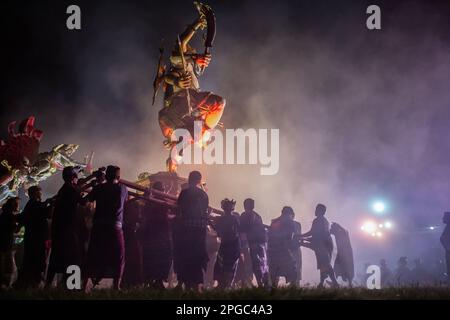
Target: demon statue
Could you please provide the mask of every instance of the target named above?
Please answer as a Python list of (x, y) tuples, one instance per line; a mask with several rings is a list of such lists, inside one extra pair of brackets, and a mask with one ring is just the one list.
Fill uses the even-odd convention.
[(10, 123), (8, 127), (8, 137), (6, 141), (1, 140), (0, 151), (0, 203), (8, 197), (16, 195), (20, 187), (28, 188), (30, 186), (35, 185), (45, 180), (67, 166), (73, 166), (78, 168), (82, 172), (91, 170), (91, 165), (87, 163), (93, 160), (87, 158), (85, 163), (77, 162), (71, 158), (74, 152), (78, 149), (78, 145), (72, 144), (61, 144), (55, 147), (49, 152), (45, 152), (39, 153), (39, 147), (43, 132), (34, 128), (35, 117), (29, 117), (20, 123), (18, 132), (15, 132), (16, 122)]
[[(172, 134), (175, 129), (182, 128), (189, 130), (193, 137), (194, 121), (202, 121), (202, 139), (203, 133), (210, 129), (214, 129), (219, 124), (225, 105), (225, 99), (211, 92), (201, 91), (198, 80), (208, 66), (211, 60), (210, 50), (215, 36), (215, 15), (210, 7), (201, 3), (193, 2), (199, 13), (198, 18), (178, 37), (170, 57), (170, 67), (167, 71), (162, 62), (163, 48), (159, 49), (161, 54), (154, 83), (154, 89), (153, 104), (160, 84), (163, 84), (164, 92), (164, 106), (159, 112), (159, 123), (163, 134), (166, 139), (163, 144), (170, 150), (170, 155), (179, 141), (172, 141)], [(196, 31), (207, 29), (205, 40), (205, 52), (200, 54), (189, 44)], [(169, 172), (175, 172), (177, 164), (175, 159), (170, 156), (166, 164)]]

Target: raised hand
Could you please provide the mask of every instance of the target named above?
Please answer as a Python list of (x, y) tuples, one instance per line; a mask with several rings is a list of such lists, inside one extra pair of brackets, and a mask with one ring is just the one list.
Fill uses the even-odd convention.
[(190, 88), (191, 83), (192, 79), (190, 74), (185, 74), (183, 75), (177, 79), (176, 84), (179, 87), (183, 89), (187, 89)]
[(195, 63), (201, 67), (201, 68), (205, 68), (209, 66), (209, 64), (211, 61), (211, 56), (210, 54), (207, 54), (203, 55), (198, 55), (195, 60)]

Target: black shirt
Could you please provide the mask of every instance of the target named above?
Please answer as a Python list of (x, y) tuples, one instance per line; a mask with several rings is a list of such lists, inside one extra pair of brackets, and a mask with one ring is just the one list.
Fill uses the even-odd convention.
[(14, 243), (14, 233), (17, 232), (18, 222), (18, 216), (11, 212), (7, 212), (3, 211), (0, 215), (0, 251), (4, 252), (12, 250)]
[(249, 212), (243, 212), (240, 217), (241, 232), (247, 235), (247, 239), (250, 244), (258, 244), (267, 242), (267, 233), (261, 217), (259, 214), (254, 211)]
[(180, 211), (182, 224), (195, 227), (206, 227), (207, 221), (209, 201), (208, 195), (200, 188), (191, 186), (181, 192), (178, 198), (177, 204), (178, 204)]
[(50, 215), (50, 209), (44, 202), (32, 200), (29, 200), (26, 205), (21, 215), (22, 222), (25, 227), (25, 241), (29, 241), (44, 242), (49, 239), (48, 219)]
[(96, 185), (89, 195), (89, 201), (96, 201), (96, 205), (95, 214), (93, 220), (93, 224), (100, 223), (114, 225), (122, 228), (124, 205), (128, 197), (128, 193), (127, 189), (123, 184), (106, 182), (108, 183)]

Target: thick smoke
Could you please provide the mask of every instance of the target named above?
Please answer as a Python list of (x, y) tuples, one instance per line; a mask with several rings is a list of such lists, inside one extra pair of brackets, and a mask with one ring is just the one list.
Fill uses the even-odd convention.
[[(227, 128), (280, 128), (280, 170), (276, 176), (259, 176), (259, 166), (242, 165), (186, 166), (180, 168), (180, 174), (185, 176), (192, 169), (200, 169), (206, 178), (212, 205), (218, 205), (223, 197), (235, 198), (242, 210), (242, 201), (249, 196), (256, 200), (256, 209), (267, 223), (278, 215), (284, 205), (292, 206), (305, 232), (310, 228), (315, 205), (320, 202), (328, 205), (328, 220), (338, 222), (351, 232), (357, 263), (368, 262), (376, 263), (382, 255), (392, 260), (400, 255), (420, 256), (431, 243), (417, 244), (424, 239), (411, 232), (429, 224), (439, 225), (442, 212), (449, 208), (450, 174), (446, 156), (450, 148), (447, 141), (450, 93), (447, 87), (450, 82), (449, 44), (445, 34), (449, 29), (439, 14), (439, 8), (423, 4), (382, 4), (382, 31), (370, 31), (365, 28), (365, 9), (369, 3), (344, 1), (328, 6), (309, 1), (293, 4), (276, 4), (271, 1), (250, 1), (243, 3), (210, 1), (217, 14), (218, 28), (212, 63), (200, 82), (202, 89), (211, 90), (228, 99), (223, 121)], [(153, 72), (156, 67), (160, 39), (165, 38), (166, 57), (170, 52), (176, 36), (196, 16), (190, 2), (149, 4), (124, 1), (113, 4), (109, 2), (82, 5), (83, 29), (78, 34), (65, 30), (63, 18), (55, 28), (61, 28), (57, 38), (48, 41), (60, 41), (60, 52), (70, 81), (63, 94), (51, 86), (34, 82), (15, 101), (17, 107), (2, 123), (32, 114), (37, 117), (37, 126), (45, 131), (42, 150), (59, 143), (77, 143), (81, 146), (76, 156), (80, 159), (91, 150), (95, 151), (95, 165), (117, 164), (123, 168), (123, 177), (132, 180), (142, 171), (164, 171), (167, 152), (163, 147), (157, 118), (161, 97), (157, 106), (151, 106)], [(359, 225), (368, 214), (370, 201), (379, 196), (390, 203), (390, 219), (395, 222), (397, 231), (407, 232), (375, 242), (360, 235)], [(304, 278), (308, 281), (316, 281), (315, 262), (309, 250), (304, 249)], [(44, 184), (50, 194), (59, 187), (59, 176)], [(197, 39), (197, 49), (202, 52), (201, 42)]]

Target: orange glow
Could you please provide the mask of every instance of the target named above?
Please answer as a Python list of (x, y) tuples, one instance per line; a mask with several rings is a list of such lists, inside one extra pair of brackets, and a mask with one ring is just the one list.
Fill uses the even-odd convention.
[(208, 143), (211, 138), (211, 131), (204, 127), (202, 130), (201, 138), (197, 141), (194, 142), (197, 146), (202, 148), (207, 146)]
[(162, 130), (163, 136), (167, 138), (171, 138), (172, 134), (174, 130), (171, 128), (167, 127), (163, 129)]
[(177, 170), (177, 164), (173, 161), (169, 160), (167, 164), (167, 168), (168, 172), (176, 172)]
[(208, 130), (203, 133), (202, 141), (205, 143), (206, 143), (210, 140), (211, 136), (211, 132)]

